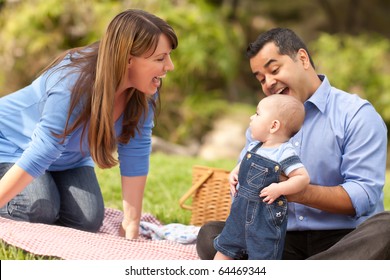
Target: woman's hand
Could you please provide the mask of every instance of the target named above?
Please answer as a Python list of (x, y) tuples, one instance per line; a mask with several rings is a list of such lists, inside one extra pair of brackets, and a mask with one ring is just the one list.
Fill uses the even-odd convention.
[(146, 176), (138, 176), (130, 177), (122, 176), (122, 186), (123, 208), (123, 213), (124, 215), (120, 230), (120, 234), (127, 239), (134, 239), (138, 238), (139, 234), (139, 228), (142, 210), (142, 205), (144, 190), (146, 182)]
[(121, 226), (119, 230), (120, 232), (120, 236), (124, 237), (127, 239), (137, 239), (139, 236), (139, 222), (135, 221), (129, 221), (123, 220), (121, 224)]

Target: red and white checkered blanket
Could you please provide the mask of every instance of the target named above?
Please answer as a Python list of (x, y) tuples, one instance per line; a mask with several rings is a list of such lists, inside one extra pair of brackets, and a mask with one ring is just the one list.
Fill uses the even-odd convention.
[[(121, 211), (107, 208), (105, 212), (105, 217), (101, 228), (98, 233), (91, 233), (70, 228), (60, 226), (23, 222), (6, 219), (0, 217), (0, 238), (5, 242), (9, 244), (20, 248), (37, 255), (52, 256), (70, 260), (178, 260), (182, 259), (187, 260), (195, 260), (199, 259), (194, 244), (190, 244), (184, 245), (176, 242), (165, 240), (148, 240), (144, 238), (133, 240), (127, 240), (119, 235), (118, 230), (122, 220), (123, 214)], [(160, 225), (162, 224), (153, 216), (149, 214), (144, 214), (140, 220), (153, 223)]]

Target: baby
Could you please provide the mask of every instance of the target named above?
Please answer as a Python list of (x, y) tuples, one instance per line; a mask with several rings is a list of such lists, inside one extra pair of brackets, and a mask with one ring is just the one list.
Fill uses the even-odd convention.
[[(256, 113), (251, 118), (250, 126), (251, 136), (254, 142), (250, 143), (246, 153), (238, 165), (230, 173), (229, 180), (231, 192), (234, 197), (230, 213), (222, 232), (214, 241), (214, 246), (217, 251), (214, 259), (218, 260), (225, 259), (240, 259), (248, 257), (248, 259), (281, 259), (284, 246), (284, 241), (287, 225), (287, 200), (284, 196), (300, 192), (309, 184), (310, 180), (308, 173), (301, 162), (293, 147), (288, 141), (293, 136), (300, 130), (305, 117), (304, 105), (296, 98), (286, 95), (276, 94), (263, 98), (258, 104)], [(282, 173), (287, 176), (287, 180), (279, 181)]]

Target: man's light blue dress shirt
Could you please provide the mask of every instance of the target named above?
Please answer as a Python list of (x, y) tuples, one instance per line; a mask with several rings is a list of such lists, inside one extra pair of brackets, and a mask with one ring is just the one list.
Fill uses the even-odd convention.
[[(381, 117), (370, 103), (355, 95), (344, 92), (331, 86), (326, 76), (319, 75), (322, 83), (315, 93), (304, 103), (306, 114), (305, 120), (301, 129), (290, 141), (310, 175), (311, 184), (323, 186), (334, 186), (341, 185), (349, 195), (356, 212), (355, 216), (334, 214), (296, 203), (289, 203), (288, 230), (325, 230), (354, 228), (370, 216), (384, 210), (383, 201), (383, 188), (385, 180), (387, 149), (387, 128)], [(249, 128), (246, 133), (247, 144), (241, 153), (240, 158), (245, 154), (246, 148), (251, 141)]]

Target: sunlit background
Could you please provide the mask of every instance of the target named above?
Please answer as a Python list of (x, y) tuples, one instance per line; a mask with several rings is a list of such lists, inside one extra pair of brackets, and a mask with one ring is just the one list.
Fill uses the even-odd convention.
[[(318, 72), (326, 74), (334, 86), (358, 94), (371, 102), (382, 116), (386, 123), (390, 124), (390, 45), (389, 41), (390, 31), (390, 1), (384, 0), (359, 1), (355, 0), (208, 0), (127, 0), (121, 1), (99, 0), (0, 0), (0, 95), (8, 94), (28, 84), (47, 63), (63, 50), (88, 44), (98, 40), (113, 16), (126, 8), (140, 8), (156, 14), (169, 22), (177, 32), (180, 46), (171, 54), (176, 70), (168, 75), (164, 82), (162, 94), (162, 110), (153, 134), (165, 141), (186, 147), (189, 154), (202, 154), (202, 144), (210, 140), (211, 129), (215, 128), (215, 121), (225, 118), (233, 119), (241, 126), (245, 127), (257, 101), (262, 95), (260, 87), (250, 72), (245, 53), (247, 45), (263, 31), (276, 26), (288, 27), (296, 31), (307, 43), (314, 59)], [(236, 136), (239, 147), (244, 135)], [(240, 133), (233, 127), (231, 133)]]

